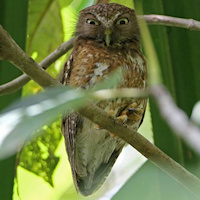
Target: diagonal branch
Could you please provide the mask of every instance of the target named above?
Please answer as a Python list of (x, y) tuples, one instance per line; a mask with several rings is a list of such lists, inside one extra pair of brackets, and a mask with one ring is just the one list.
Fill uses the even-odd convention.
[(200, 195), (200, 180), (167, 155), (141, 135), (133, 130), (128, 126), (120, 123), (120, 122), (109, 115), (103, 110), (93, 104), (91, 104), (78, 112), (82, 115), (97, 124), (101, 127), (106, 129), (124, 140), (137, 150), (148, 159), (169, 175), (178, 182), (186, 188), (193, 192), (199, 199)]
[[(38, 64), (38, 65), (44, 69), (48, 68), (51, 64), (55, 62), (57, 59), (63, 55), (73, 47), (73, 43), (74, 39), (73, 38), (62, 44), (53, 52), (49, 55), (43, 60)], [(28, 83), (31, 79), (28, 75), (24, 74), (17, 78), (7, 83), (0, 86), (0, 95), (2, 95), (12, 93), (23, 87), (26, 83)]]
[(40, 85), (43, 87), (47, 87), (60, 84), (58, 81), (53, 78), (43, 69), (30, 57), (21, 49), (11, 37), (3, 28), (0, 24), (0, 59), (4, 60), (8, 60), (9, 62), (13, 64), (26, 74)]

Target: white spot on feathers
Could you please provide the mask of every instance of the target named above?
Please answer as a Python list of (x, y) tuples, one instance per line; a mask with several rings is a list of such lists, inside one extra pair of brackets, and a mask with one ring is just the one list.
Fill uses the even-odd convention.
[(133, 64), (133, 68), (137, 70), (137, 72), (141, 72), (140, 71), (144, 73), (145, 72), (146, 72), (144, 61), (140, 56), (138, 56), (134, 58), (130, 55), (128, 53), (127, 58), (127, 59), (131, 61)]
[(89, 85), (93, 85), (97, 82), (97, 78), (100, 76), (101, 76), (105, 75), (102, 73), (110, 67), (110, 66), (104, 63), (95, 63), (96, 68), (94, 70), (92, 77), (89, 82)]

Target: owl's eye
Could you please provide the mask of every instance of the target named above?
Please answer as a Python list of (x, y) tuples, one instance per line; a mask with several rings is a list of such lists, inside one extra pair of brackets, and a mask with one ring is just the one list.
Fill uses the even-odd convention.
[(86, 22), (91, 25), (97, 25), (95, 26), (99, 25), (99, 22), (93, 19), (87, 19)]
[(125, 25), (129, 23), (129, 20), (126, 18), (122, 18), (118, 20), (116, 24), (119, 25)]

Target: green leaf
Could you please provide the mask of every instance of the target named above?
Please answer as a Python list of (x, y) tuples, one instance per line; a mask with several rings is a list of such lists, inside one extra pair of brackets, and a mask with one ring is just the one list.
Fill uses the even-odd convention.
[(32, 132), (36, 131), (43, 126), (51, 123), (58, 118), (58, 116), (66, 110), (69, 109), (79, 108), (84, 105), (85, 99), (85, 95), (80, 91), (79, 91), (65, 87), (58, 88), (53, 88), (46, 91), (45, 93), (41, 93), (33, 97), (29, 97), (11, 106), (3, 112), (0, 116), (0, 126), (2, 131), (0, 137), (0, 158), (2, 158), (10, 155), (17, 151), (18, 148), (22, 145), (24, 141), (30, 138)]
[(121, 0), (111, 0), (108, 2), (113, 3), (117, 3), (128, 7), (133, 8), (134, 7), (133, 4), (134, 6), (133, 0), (125, 0), (127, 1)]
[(27, 53), (30, 55), (35, 55), (34, 59), (38, 62), (45, 58), (45, 57), (58, 47), (62, 42), (63, 35), (62, 30), (62, 25), (60, 15), (60, 8), (57, 2), (58, 1), (50, 0), (42, 0), (44, 1), (36, 0), (30, 0), (29, 3), (29, 11), (28, 16), (29, 14), (28, 25), (28, 32), (27, 49)]
[[(27, 17), (28, 1), (26, 0), (14, 1), (10, 1), (0, 0), (0, 23), (3, 27), (12, 37), (21, 48), (25, 49), (26, 38), (27, 26)], [(14, 155), (6, 159), (0, 161), (0, 199), (7, 200), (11, 200), (13, 195), (13, 189), (15, 173), (16, 165), (16, 155)], [(18, 68), (14, 67), (11, 63), (4, 61), (0, 60), (0, 85), (8, 82), (12, 80), (22, 74), (22, 73)], [(0, 96), (0, 111), (15, 101), (15, 100), (20, 98), (21, 94), (21, 90), (8, 95)], [(0, 128), (0, 135), (4, 131)]]
[[(160, 115), (159, 109), (158, 109), (156, 104), (153, 98), (150, 98), (150, 103), (152, 118), (154, 137), (155, 144), (171, 157), (180, 163), (184, 162), (183, 161), (183, 157), (181, 143), (179, 138), (175, 135), (173, 133)], [(164, 26), (149, 26), (149, 28), (155, 47), (159, 59), (160, 65), (160, 70), (161, 70), (164, 83), (169, 89), (170, 87), (170, 91), (174, 91), (174, 82), (172, 70), (171, 59), (169, 49), (169, 43), (167, 35), (167, 28)], [(144, 10), (144, 14), (149, 14), (153, 13), (164, 14), (163, 7), (163, 2), (161, 1), (154, 0), (154, 3), (146, 2), (148, 3), (143, 4)], [(162, 130), (162, 134), (160, 134), (161, 132)], [(170, 143), (170, 147), (169, 149), (169, 145)]]
[[(197, 32), (181, 28), (162, 26), (149, 26), (159, 59), (164, 84), (169, 90), (178, 106), (186, 112), (188, 116), (190, 116), (194, 103), (198, 101), (200, 97), (199, 84), (200, 77), (199, 58), (200, 51), (199, 50), (200, 34)], [(200, 177), (199, 169), (200, 161), (199, 156), (196, 154), (182, 142), (180, 138), (176, 136), (159, 114), (159, 111), (153, 99), (151, 97), (150, 100), (155, 143), (155, 144), (174, 159), (191, 171)], [(198, 20), (200, 20), (198, 9), (200, 5), (200, 1), (196, 0), (192, 2), (188, 0), (180, 1), (174, 1), (171, 5), (164, 0), (161, 1), (157, 0), (147, 1), (143, 4), (145, 14), (161, 14), (183, 18), (192, 18)], [(178, 6), (180, 9), (176, 10)]]
[(69, 87), (57, 87), (46, 90), (46, 92), (35, 95), (36, 96), (26, 98), (19, 102), (11, 106), (3, 112), (0, 116), (0, 126), (1, 130), (3, 130), (0, 136), (0, 158), (10, 155), (16, 151), (21, 146), (23, 142), (31, 137), (32, 132), (36, 131), (44, 125), (48, 125), (58, 118), (59, 115), (65, 111), (71, 109), (77, 109), (85, 105), (86, 98), (91, 96), (91, 95), (94, 90), (108, 88), (116, 86), (122, 78), (122, 73), (120, 69), (115, 72), (109, 76), (102, 82), (101, 82), (89, 91), (73, 89)]
[(94, 4), (95, 0), (81, 0), (83, 1), (78, 0), (74, 0), (72, 4), (70, 5), (79, 12), (81, 10), (85, 8)]
[(40, 131), (40, 136), (36, 137), (33, 141), (27, 143), (20, 154), (20, 166), (32, 172), (41, 177), (52, 186), (53, 186), (53, 181), (52, 179), (53, 173), (58, 163), (59, 159), (56, 155), (55, 157), (55, 151), (57, 148), (61, 138), (61, 132), (60, 134), (61, 128), (60, 126), (62, 121), (58, 120), (57, 121), (53, 123), (49, 126), (44, 126)]
[(149, 161), (147, 161), (127, 182), (112, 199), (113, 200), (122, 200), (120, 199), (127, 200), (133, 199), (142, 200), (175, 200), (179, 199), (184, 200), (193, 199), (191, 200), (195, 200), (199, 199), (195, 197), (191, 192), (187, 190), (179, 184), (153, 164)]

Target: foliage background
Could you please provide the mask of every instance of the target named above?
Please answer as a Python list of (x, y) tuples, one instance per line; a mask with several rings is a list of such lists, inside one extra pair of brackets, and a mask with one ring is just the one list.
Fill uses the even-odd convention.
[[(105, 183), (99, 191), (90, 197), (84, 197), (77, 195), (74, 188), (69, 164), (64, 145), (63, 140), (60, 134), (60, 122), (58, 121), (53, 123), (50, 127), (45, 126), (41, 129), (42, 134), (27, 145), (21, 153), (21, 158), (16, 160), (21, 164), (17, 171), (17, 182), (15, 181), (13, 200), (23, 199), (47, 199), (51, 200), (60, 199), (110, 199), (119, 189), (119, 192), (112, 199), (130, 199), (134, 198), (139, 200), (150, 199), (189, 199), (196, 199), (190, 193), (186, 191), (178, 184), (154, 166), (147, 162), (140, 168), (145, 159), (130, 147), (126, 147), (114, 167), (111, 173)], [(26, 52), (39, 62), (55, 49), (63, 42), (69, 39), (73, 33), (78, 13), (83, 8), (93, 4), (95, 1), (79, 0), (29, 0), (27, 6), (27, 1), (21, 1), (21, 4), (14, 5), (14, 0), (7, 1), (0, 0), (0, 22), (22, 48), (25, 48), (25, 38), (26, 40)], [(194, 103), (199, 100), (200, 94), (198, 85), (200, 80), (200, 51), (199, 47), (200, 41), (200, 33), (179, 28), (159, 26), (149, 26), (152, 37), (160, 63), (163, 81), (173, 96), (177, 104), (190, 116)], [(153, 99), (150, 99), (151, 117), (149, 107), (144, 123), (139, 132), (149, 139), (154, 141), (156, 145), (178, 162), (198, 176), (200, 176), (199, 167), (199, 157), (176, 136), (173, 133), (159, 114), (159, 112)], [(146, 1), (137, 0), (135, 3), (136, 10), (142, 1), (145, 14), (161, 14), (186, 18), (192, 18), (200, 21), (200, 17), (199, 10), (200, 4), (199, 0), (179, 0), (175, 1), (169, 0), (152, 0)], [(1, 180), (7, 180), (0, 183), (8, 183), (10, 190), (10, 196), (3, 199), (12, 199), (12, 181), (14, 176), (15, 160), (15, 155), (9, 159), (0, 162), (1, 172), (5, 172), (0, 175)], [(0, 84), (4, 83), (19, 75), (19, 71), (1, 61), (0, 66)], [(67, 54), (54, 63), (47, 71), (56, 78), (66, 59)], [(37, 84), (32, 81), (23, 88), (23, 97), (35, 94), (42, 90)], [(0, 98), (0, 109), (5, 107), (21, 95), (21, 91), (15, 94), (6, 96)], [(119, 3), (133, 8), (133, 1), (125, 1), (117, 0), (113, 2)], [(137, 169), (139, 169), (129, 180), (120, 191), (119, 188)], [(152, 138), (152, 127), (153, 129), (153, 139)], [(18, 27), (12, 25), (16, 23)], [(7, 165), (11, 168), (6, 169)], [(22, 16), (18, 16), (20, 12)]]

